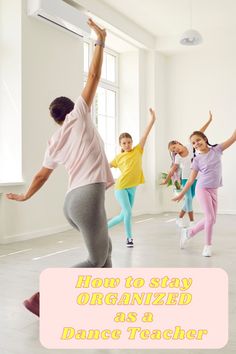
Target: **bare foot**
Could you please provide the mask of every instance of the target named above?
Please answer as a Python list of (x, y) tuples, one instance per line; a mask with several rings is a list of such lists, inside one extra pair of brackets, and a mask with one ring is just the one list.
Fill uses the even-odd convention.
[(106, 31), (105, 29), (101, 29), (91, 18), (89, 18), (87, 24), (88, 22), (89, 27), (94, 30), (94, 31), (97, 35), (98, 39), (102, 41), (105, 41), (106, 35)]

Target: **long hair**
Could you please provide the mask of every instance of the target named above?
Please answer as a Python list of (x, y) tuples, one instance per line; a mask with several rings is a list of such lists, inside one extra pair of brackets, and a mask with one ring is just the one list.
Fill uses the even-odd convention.
[(175, 144), (179, 144), (183, 146), (183, 143), (182, 145), (179, 141), (175, 140), (173, 140), (168, 143), (168, 148), (170, 155), (172, 163), (173, 164), (174, 164), (176, 153), (170, 151), (170, 147)]
[(55, 121), (57, 123), (61, 125), (64, 122), (66, 115), (72, 111), (74, 107), (74, 102), (68, 98), (63, 96), (59, 97), (58, 97), (52, 101), (49, 107), (50, 113), (50, 114)]
[[(199, 131), (195, 131), (190, 135), (189, 139), (191, 139), (192, 136), (196, 135), (200, 137), (205, 141), (208, 146), (214, 147), (218, 145), (219, 144), (210, 144), (207, 137), (206, 136), (203, 132)], [(193, 160), (196, 156), (196, 150), (197, 149), (193, 148), (193, 157), (192, 162)]]
[[(122, 133), (121, 133), (119, 137), (119, 144), (121, 144), (121, 140), (124, 138), (128, 138), (131, 139), (132, 142), (132, 138), (130, 134), (126, 132)], [(121, 148), (121, 152), (124, 152), (123, 148), (122, 150)]]

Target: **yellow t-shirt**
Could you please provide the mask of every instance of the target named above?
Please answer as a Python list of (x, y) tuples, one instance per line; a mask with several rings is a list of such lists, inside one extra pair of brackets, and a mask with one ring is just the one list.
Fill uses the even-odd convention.
[(119, 168), (121, 172), (121, 174), (115, 184), (115, 189), (122, 189), (134, 187), (144, 183), (144, 177), (142, 169), (142, 158), (143, 150), (139, 144), (134, 147), (131, 151), (118, 154), (115, 158), (111, 163), (112, 167)]

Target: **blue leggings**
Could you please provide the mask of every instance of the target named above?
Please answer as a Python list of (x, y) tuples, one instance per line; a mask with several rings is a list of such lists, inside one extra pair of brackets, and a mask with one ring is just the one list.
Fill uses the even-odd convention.
[[(186, 192), (184, 200), (184, 204), (182, 208), (183, 211), (188, 212), (192, 212), (193, 210), (192, 202), (195, 195), (195, 191), (197, 180), (194, 181), (194, 182), (187, 192)], [(184, 187), (188, 180), (186, 179), (182, 179), (182, 187)]]
[(121, 207), (121, 213), (117, 216), (108, 221), (108, 228), (110, 228), (122, 222), (123, 220), (125, 227), (125, 233), (127, 238), (132, 238), (132, 225), (131, 221), (132, 215), (132, 208), (134, 203), (134, 199), (136, 190), (136, 187), (131, 187), (133, 188), (128, 188), (115, 191), (115, 196)]

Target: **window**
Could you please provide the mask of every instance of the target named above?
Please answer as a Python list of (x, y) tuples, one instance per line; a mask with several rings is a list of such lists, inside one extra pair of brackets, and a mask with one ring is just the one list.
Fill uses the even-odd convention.
[[(116, 154), (116, 148), (117, 144), (116, 139), (116, 132), (118, 92), (118, 76), (117, 72), (118, 62), (118, 54), (105, 48), (101, 78), (95, 97), (92, 108), (92, 117), (104, 142), (106, 154), (109, 161), (113, 159)], [(93, 42), (84, 42), (84, 72), (85, 82), (86, 82), (92, 51)]]

